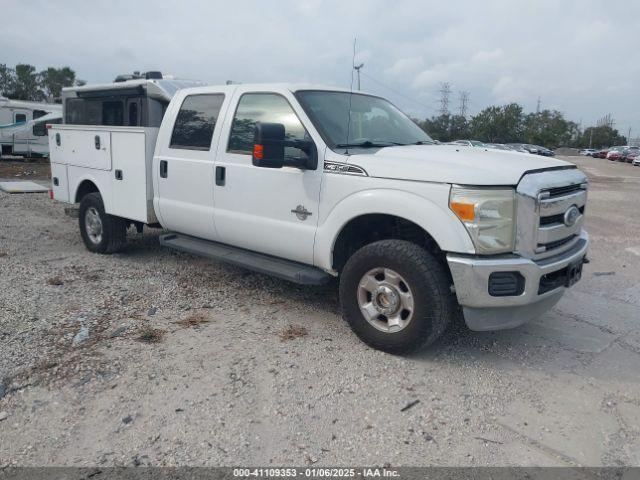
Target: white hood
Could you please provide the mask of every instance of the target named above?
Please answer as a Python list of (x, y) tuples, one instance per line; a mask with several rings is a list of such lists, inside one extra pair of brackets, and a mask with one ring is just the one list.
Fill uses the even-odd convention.
[(362, 150), (352, 152), (349, 162), (364, 168), (371, 177), (377, 177), (407, 180), (452, 183), (470, 185), (517, 185), (522, 176), (528, 171), (562, 167), (574, 167), (571, 163), (533, 154), (455, 145), (417, 145), (410, 146), (384, 147), (373, 153), (366, 153)]

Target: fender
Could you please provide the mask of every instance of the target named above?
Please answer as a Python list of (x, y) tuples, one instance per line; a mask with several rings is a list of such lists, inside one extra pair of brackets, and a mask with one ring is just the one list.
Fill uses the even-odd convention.
[[(327, 271), (332, 271), (333, 252), (335, 243), (339, 234), (348, 222), (357, 217), (369, 214), (386, 214), (396, 216), (417, 224), (430, 234), (443, 251), (473, 254), (475, 251), (470, 237), (459, 219), (448, 209), (444, 209), (429, 198), (410, 191), (385, 188), (374, 188), (360, 191), (346, 197), (337, 203), (328, 214), (317, 230), (314, 253), (314, 264)], [(447, 205), (450, 186), (446, 184), (431, 184), (429, 195)]]

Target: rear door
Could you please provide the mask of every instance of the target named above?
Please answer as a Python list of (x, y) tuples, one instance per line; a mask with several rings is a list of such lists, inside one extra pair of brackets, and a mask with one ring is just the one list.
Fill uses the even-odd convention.
[(217, 239), (213, 216), (214, 168), (215, 145), (220, 134), (219, 119), (228, 102), (227, 95), (222, 91), (210, 93), (193, 93), (177, 96), (166, 119), (175, 118), (170, 135), (164, 136), (157, 141), (162, 142), (154, 160), (154, 174), (157, 180), (157, 211), (164, 227), (177, 232), (211, 240)]

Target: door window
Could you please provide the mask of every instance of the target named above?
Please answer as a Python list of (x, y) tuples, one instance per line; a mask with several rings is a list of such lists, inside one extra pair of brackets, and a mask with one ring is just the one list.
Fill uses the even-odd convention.
[(19, 114), (15, 114), (15, 123), (26, 123), (27, 116), (25, 115), (27, 114), (17, 113)]
[(170, 148), (180, 149), (201, 150), (210, 150), (215, 125), (224, 99), (224, 94), (200, 94), (187, 96), (183, 102), (175, 122), (170, 143)]
[[(232, 153), (237, 153), (250, 155), (253, 149), (255, 124), (258, 122), (283, 124), (285, 128), (285, 139), (290, 141), (299, 140), (309, 140), (310, 137), (288, 101), (281, 95), (269, 93), (248, 93), (241, 96), (233, 121), (227, 150)], [(307, 155), (300, 149), (293, 147), (285, 147), (285, 156), (291, 158), (303, 158)]]

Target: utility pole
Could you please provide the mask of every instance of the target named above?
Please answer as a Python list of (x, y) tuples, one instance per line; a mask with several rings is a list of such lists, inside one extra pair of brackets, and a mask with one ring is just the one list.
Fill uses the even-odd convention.
[(592, 143), (593, 131), (593, 127), (590, 128), (590, 132), (589, 149), (593, 148), (592, 147)]
[(631, 134), (631, 127), (629, 127), (628, 131), (627, 142), (625, 143), (630, 144)]
[(354, 65), (354, 69), (356, 70), (357, 74), (357, 89), (360, 90), (361, 88), (360, 71), (361, 69), (364, 65), (364, 63), (360, 63), (359, 65)]
[(459, 113), (461, 117), (466, 117), (467, 110), (470, 93), (471, 92), (465, 91), (460, 91), (459, 94), (460, 105), (459, 106)]
[(538, 96), (537, 102), (536, 113), (540, 113), (541, 102), (541, 98), (539, 97)]
[(441, 87), (439, 91), (441, 95), (440, 102), (440, 115), (444, 116), (445, 115), (449, 115), (449, 97), (451, 93), (451, 84), (448, 82), (442, 82), (440, 85)]

